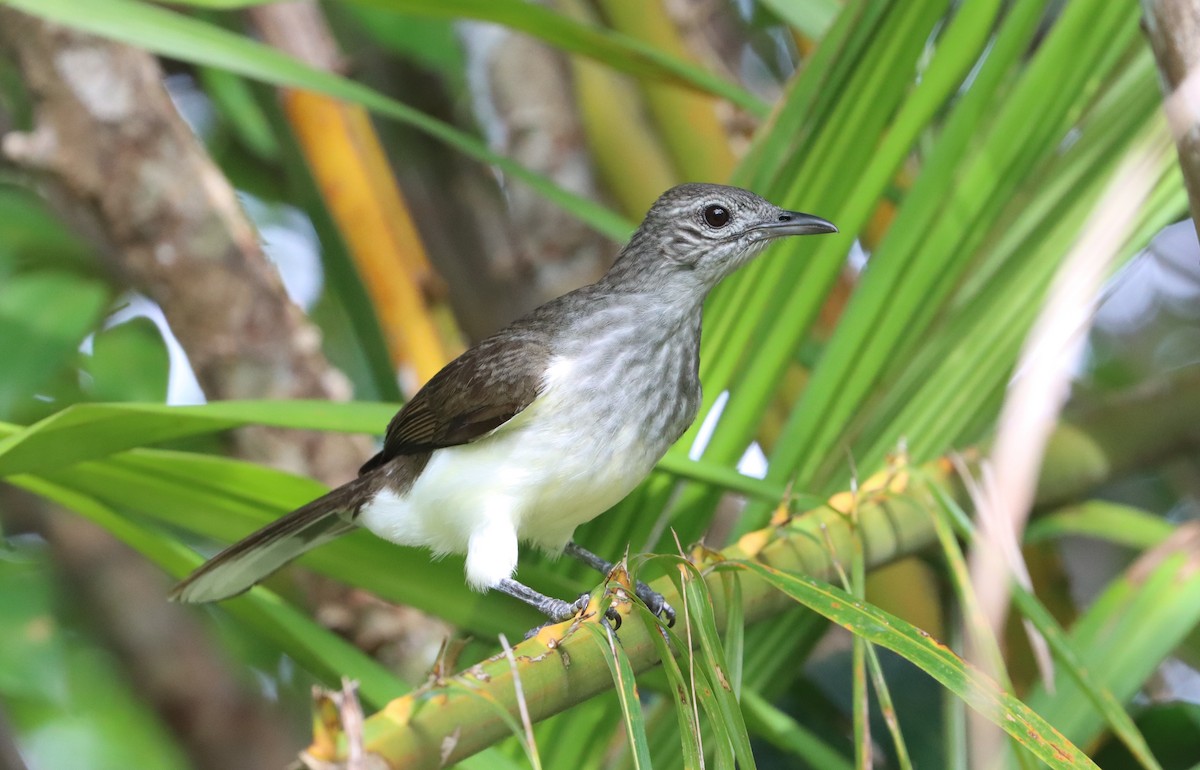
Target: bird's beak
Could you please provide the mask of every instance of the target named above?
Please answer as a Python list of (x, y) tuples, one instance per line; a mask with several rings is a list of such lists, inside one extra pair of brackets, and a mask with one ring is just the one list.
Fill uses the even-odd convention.
[(760, 232), (766, 237), (771, 238), (792, 235), (800, 235), (830, 233), (838, 233), (838, 229), (834, 224), (820, 217), (804, 213), (792, 211), (780, 211), (776, 220), (764, 223), (753, 228)]

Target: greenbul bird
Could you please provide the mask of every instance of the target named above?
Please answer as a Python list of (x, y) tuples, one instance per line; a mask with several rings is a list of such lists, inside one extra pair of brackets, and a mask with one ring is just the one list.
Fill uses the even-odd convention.
[[(172, 598), (187, 602), (215, 601), (241, 593), (298, 556), (360, 526), (393, 543), (429, 548), (435, 555), (465, 554), (466, 582), (475, 590), (497, 589), (533, 605), (554, 621), (566, 620), (586, 607), (587, 594), (571, 602), (545, 596), (513, 580), (521, 542), (553, 554), (567, 553), (604, 572), (612, 565), (571, 542), (575, 529), (615, 505), (640, 483), (694, 420), (702, 398), (698, 370), (703, 303), (710, 290), (780, 236), (838, 232), (834, 225), (820, 217), (784, 210), (745, 189), (709, 184), (685, 184), (670, 189), (656, 201), (609, 271), (599, 280), (547, 303), (461, 354), (433, 377), (390, 421), (381, 451), (362, 466), (358, 477), (252, 534), (214, 557), (174, 589)], [(653, 612), (672, 622), (675, 614), (659, 595), (640, 583), (636, 592)]]

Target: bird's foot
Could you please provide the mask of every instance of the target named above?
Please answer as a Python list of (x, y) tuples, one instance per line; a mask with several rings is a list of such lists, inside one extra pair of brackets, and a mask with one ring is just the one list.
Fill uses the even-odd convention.
[[(584, 592), (575, 601), (570, 602), (550, 597), (542, 597), (541, 601), (532, 604), (549, 618), (547, 622), (532, 629), (526, 633), (525, 638), (529, 639), (546, 627), (558, 624), (577, 617), (586, 610), (590, 602), (590, 595)], [(614, 630), (621, 627), (621, 617), (614, 607), (608, 606), (600, 622), (611, 623)]]
[[(663, 596), (641, 581), (637, 581), (635, 590), (637, 595), (646, 605), (656, 617), (660, 617), (666, 621), (669, 627), (674, 627), (676, 616), (675, 610), (665, 600)], [(615, 568), (614, 564), (605, 560), (574, 542), (570, 541), (565, 545), (564, 552), (588, 566), (597, 570), (611, 578)]]
[(636, 584), (636, 593), (639, 598), (655, 616), (661, 618), (666, 621), (668, 627), (674, 627), (676, 619), (676, 613), (674, 609), (665, 599), (663, 595), (653, 590), (646, 584), (639, 580)]
[(573, 603), (547, 596), (545, 603), (538, 608), (550, 619), (549, 623), (559, 623), (570, 619), (578, 615), (586, 609), (590, 601), (590, 595), (584, 592)]

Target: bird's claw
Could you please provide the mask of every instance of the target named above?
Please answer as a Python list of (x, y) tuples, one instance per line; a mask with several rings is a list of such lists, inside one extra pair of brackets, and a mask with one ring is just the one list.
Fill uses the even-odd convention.
[(674, 627), (676, 619), (676, 613), (674, 609), (665, 599), (663, 595), (653, 590), (646, 584), (638, 580), (636, 592), (639, 598), (656, 617), (660, 617), (667, 622), (668, 627)]
[(560, 622), (572, 618), (586, 610), (590, 602), (590, 594), (586, 593), (582, 593), (574, 602), (569, 604), (570, 610), (564, 617), (559, 617), (556, 621)]
[[(567, 605), (571, 609), (564, 616), (557, 618), (552, 618), (551, 622), (561, 622), (574, 617), (585, 611), (589, 605), (591, 600), (590, 594), (586, 593), (580, 595), (576, 601)], [(602, 616), (602, 621), (611, 622), (613, 630), (621, 628), (622, 620), (620, 613), (610, 604)]]
[[(622, 617), (613, 604), (609, 604), (600, 618), (601, 624), (606, 626), (610, 624), (613, 631), (619, 630), (622, 624)], [(590, 603), (590, 594), (583, 594), (575, 604), (582, 603), (577, 612), (581, 612), (585, 610)]]
[[(525, 634), (525, 639), (531, 638), (548, 626), (555, 625), (572, 619), (578, 616), (587, 609), (591, 600), (590, 594), (584, 592), (573, 602), (555, 599), (548, 602), (540, 607), (550, 620), (532, 629)], [(620, 614), (611, 604), (606, 610), (601, 619), (601, 623), (611, 623), (614, 631), (621, 627), (622, 621)]]
[(611, 623), (613, 631), (619, 630), (622, 624), (622, 618), (620, 614), (616, 609), (615, 606), (610, 605), (605, 611), (602, 621)]

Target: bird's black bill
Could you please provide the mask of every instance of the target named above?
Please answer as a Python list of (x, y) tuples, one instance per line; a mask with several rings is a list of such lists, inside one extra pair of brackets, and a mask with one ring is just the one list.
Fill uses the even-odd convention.
[(817, 216), (795, 211), (781, 211), (778, 216), (777, 220), (760, 225), (754, 229), (764, 232), (769, 237), (778, 237), (790, 235), (799, 235), (833, 233), (839, 232), (837, 227), (829, 221)]

